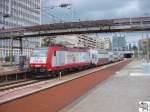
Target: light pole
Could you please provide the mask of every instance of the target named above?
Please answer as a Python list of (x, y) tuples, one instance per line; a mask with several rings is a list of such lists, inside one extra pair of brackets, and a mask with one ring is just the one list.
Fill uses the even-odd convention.
[[(42, 7), (41, 9), (48, 10), (52, 10), (56, 8), (61, 8), (66, 9), (64, 8), (68, 9), (72, 9), (71, 11), (72, 13), (71, 14), (71, 18), (72, 20), (74, 15), (73, 8), (71, 8), (71, 4), (72, 5), (70, 1), (68, 0), (68, 2), (67, 2), (63, 0), (61, 0), (59, 4), (58, 5), (54, 5), (46, 7)], [(59, 18), (54, 16), (53, 14), (48, 12), (49, 15), (53, 18), (59, 19), (60, 21), (61, 23), (62, 21), (63, 20)], [(40, 7), (36, 7), (38, 8), (34, 8), (36, 9), (40, 9)]]
[[(6, 13), (3, 14), (2, 12), (0, 16), (2, 21), (1, 21), (3, 25), (2, 26), (1, 30), (5, 29), (5, 20), (10, 17), (10, 14), (4, 14)], [(3, 54), (2, 52), (4, 51), (5, 52), (3, 53), (6, 54), (5, 49), (7, 48), (6, 45), (7, 44), (6, 41), (1, 40), (2, 44), (2, 46), (0, 47), (2, 47), (1, 54)], [(6, 55), (5, 55), (4, 56), (4, 57), (2, 55), (3, 59)]]
[[(55, 19), (56, 19), (60, 21), (61, 23), (62, 19), (59, 19), (61, 18), (54, 16), (51, 12), (50, 14), (50, 10), (54, 9), (55, 7), (59, 7), (57, 6), (53, 6), (51, 7), (41, 7), (43, 8), (38, 7), (33, 9), (37, 10), (41, 10), (41, 12), (45, 12), (43, 14), (47, 13), (46, 16), (49, 17), (49, 14), (52, 18), (54, 23)], [(47, 11), (49, 12), (46, 12)]]
[[(4, 1), (2, 5), (4, 5), (4, 8), (3, 8), (1, 16), (2, 18), (2, 20), (4, 23), (3, 22), (4, 26), (3, 25), (2, 30), (5, 29), (5, 24), (6, 20), (5, 22), (6, 18), (10, 18), (12, 15), (11, 14), (11, 10), (12, 6), (10, 5), (12, 5), (12, 1), (10, 0), (7, 1), (9, 2)], [(10, 49), (8, 47), (9, 52), (10, 51), (9, 56), (9, 60), (12, 65), (13, 53), (13, 37), (10, 37), (11, 41), (10, 42)], [(5, 52), (5, 47), (7, 43), (8, 42), (4, 41), (6, 42), (4, 46), (4, 50)], [(7, 2), (8, 4), (8, 9), (5, 7), (6, 5)], [(7, 9), (7, 10), (6, 11), (6, 9)], [(7, 40), (7, 39), (6, 38), (6, 40)]]
[[(148, 33), (146, 33), (147, 46), (146, 49), (147, 47), (147, 62), (149, 62), (150, 60), (150, 40), (148, 36)], [(146, 17), (150, 14), (146, 12), (147, 13), (144, 13), (145, 18)]]
[(146, 38), (147, 42), (146, 45), (147, 43), (146, 47), (147, 45), (146, 49), (147, 47), (147, 62), (149, 62), (150, 60), (150, 39), (148, 38), (148, 34), (146, 34)]

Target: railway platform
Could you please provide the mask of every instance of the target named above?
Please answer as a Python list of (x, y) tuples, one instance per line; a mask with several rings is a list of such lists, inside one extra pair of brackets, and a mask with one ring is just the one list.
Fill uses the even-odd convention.
[(0, 66), (0, 83), (5, 83), (6, 82), (13, 81), (21, 79), (25, 79), (27, 77), (26, 74), (28, 71), (26, 70), (20, 70), (18, 66)]
[(150, 73), (146, 73), (146, 71), (143, 71), (142, 67), (143, 68), (141, 63), (137, 61), (134, 61), (128, 65), (121, 70), (116, 72), (112, 77), (102, 83), (101, 83), (87, 93), (71, 104), (59, 112), (149, 112), (147, 111), (139, 111), (140, 107), (140, 102), (144, 102), (146, 101), (150, 102)]

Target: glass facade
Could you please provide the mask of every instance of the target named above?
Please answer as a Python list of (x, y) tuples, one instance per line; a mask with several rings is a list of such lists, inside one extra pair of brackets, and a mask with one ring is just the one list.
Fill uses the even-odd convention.
[(114, 36), (112, 40), (112, 44), (113, 50), (120, 51), (126, 50), (127, 45), (126, 47), (126, 41), (125, 36)]
[[(29, 26), (41, 24), (41, 0), (0, 0), (0, 31), (1, 29), (14, 28), (24, 26)], [(23, 39), (23, 55), (25, 55), (30, 56), (31, 52), (32, 49), (40, 45), (40, 38), (35, 37), (33, 38)], [(10, 55), (12, 42), (11, 40), (6, 40), (6, 39), (4, 40), (0, 40), (0, 58), (3, 57), (5, 57)], [(13, 43), (13, 55), (20, 55), (20, 45), (19, 40), (14, 40)]]
[(0, 20), (1, 28), (10, 28), (23, 26), (27, 26), (36, 25), (41, 23), (41, 0), (0, 0), (0, 16), (1, 14)]

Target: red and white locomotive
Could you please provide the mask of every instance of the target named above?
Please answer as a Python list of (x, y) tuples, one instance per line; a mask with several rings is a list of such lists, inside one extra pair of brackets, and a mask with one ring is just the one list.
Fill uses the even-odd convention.
[(90, 56), (88, 51), (83, 49), (71, 48), (62, 47), (56, 46), (51, 46), (53, 47), (42, 48), (38, 48), (34, 49), (32, 55), (30, 59), (30, 66), (31, 70), (47, 71), (52, 73), (65, 70), (74, 69), (79, 68), (86, 67), (90, 66), (91, 61), (90, 60)]
[(108, 52), (101, 51), (92, 49), (88, 50), (89, 49), (71, 48), (55, 46), (50, 46), (52, 47), (40, 48), (36, 48), (34, 49), (32, 54), (30, 58), (30, 67), (31, 71), (35, 71), (37, 72), (44, 71), (48, 72), (49, 75), (51, 75), (59, 73), (61, 71), (77, 69), (87, 68), (94, 65), (94, 66), (98, 66), (101, 65), (106, 64), (112, 61)]

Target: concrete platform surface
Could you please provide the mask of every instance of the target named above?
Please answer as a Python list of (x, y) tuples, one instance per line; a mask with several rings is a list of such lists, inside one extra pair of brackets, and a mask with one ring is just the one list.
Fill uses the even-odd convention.
[[(137, 61), (133, 61), (125, 67), (120, 71), (116, 72), (113, 76), (104, 82), (100, 84), (94, 88), (85, 95), (78, 99), (74, 102), (59, 112), (139, 112), (139, 102), (142, 101), (150, 101), (150, 74), (146, 74), (142, 73), (142, 70), (141, 63)], [(141, 75), (131, 75), (133, 74), (143, 74)]]

